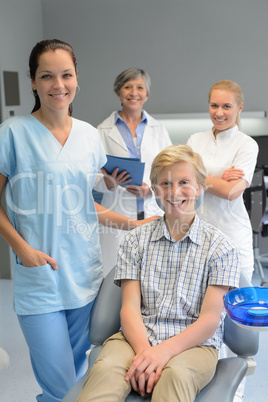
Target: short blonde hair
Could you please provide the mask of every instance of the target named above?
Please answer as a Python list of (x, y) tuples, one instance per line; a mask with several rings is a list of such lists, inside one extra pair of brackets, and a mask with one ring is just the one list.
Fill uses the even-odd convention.
[(205, 183), (207, 175), (206, 169), (203, 162), (202, 157), (198, 153), (194, 152), (190, 146), (186, 145), (171, 145), (166, 148), (159, 153), (154, 159), (151, 168), (150, 179), (153, 190), (157, 183), (158, 176), (164, 168), (171, 165), (175, 163), (186, 162), (193, 164), (195, 168), (196, 176), (196, 180), (199, 185), (205, 186)]
[[(208, 99), (210, 103), (210, 101), (213, 90), (218, 89), (225, 90), (233, 93), (235, 97), (238, 106), (241, 106), (244, 102), (244, 96), (241, 87), (236, 82), (229, 80), (223, 80), (214, 84), (210, 89), (208, 95)], [(240, 130), (241, 126), (240, 121), (240, 116), (238, 112), (236, 119), (236, 123)]]

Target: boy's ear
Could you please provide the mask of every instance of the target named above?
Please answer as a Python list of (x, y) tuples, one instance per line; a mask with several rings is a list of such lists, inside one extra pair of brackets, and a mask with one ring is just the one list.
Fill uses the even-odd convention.
[(165, 213), (165, 208), (160, 200), (160, 198), (156, 196), (155, 199), (157, 204), (159, 208), (163, 210)]
[(202, 203), (204, 195), (203, 186), (198, 186), (201, 188), (199, 189), (198, 190), (196, 195), (195, 204), (195, 209), (199, 208), (199, 207)]
[(158, 207), (164, 211), (165, 211), (165, 209), (161, 201), (160, 202), (160, 197), (159, 197), (160, 195), (158, 191), (157, 190), (157, 186), (153, 186), (152, 184), (151, 188), (155, 195), (155, 199), (158, 206)]
[(155, 185), (151, 185), (151, 188), (155, 195), (157, 195), (156, 185), (155, 187)]
[(200, 184), (199, 183), (196, 193), (196, 197), (199, 197), (201, 195), (203, 188), (204, 187)]

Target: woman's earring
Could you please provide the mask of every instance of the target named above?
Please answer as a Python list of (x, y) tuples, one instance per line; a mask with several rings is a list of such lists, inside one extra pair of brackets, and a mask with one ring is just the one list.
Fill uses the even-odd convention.
[(78, 84), (76, 88), (76, 94), (78, 94), (80, 92), (80, 88)]
[(33, 95), (36, 97), (38, 94), (36, 89), (32, 89)]

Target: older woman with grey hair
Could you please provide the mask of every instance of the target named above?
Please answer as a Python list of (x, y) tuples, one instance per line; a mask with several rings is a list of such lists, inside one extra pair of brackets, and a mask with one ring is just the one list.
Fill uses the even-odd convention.
[[(98, 126), (99, 132), (106, 154), (119, 157), (132, 158), (137, 158), (145, 163), (143, 182), (141, 186), (129, 184), (131, 178), (127, 170), (119, 172), (117, 167), (110, 175), (104, 168), (100, 173), (95, 183), (94, 189), (104, 194), (100, 204), (123, 215), (137, 219), (163, 214), (156, 204), (154, 196), (150, 188), (150, 170), (153, 159), (162, 149), (171, 144), (168, 132), (161, 123), (156, 120), (145, 111), (143, 107), (149, 96), (151, 84), (150, 76), (145, 70), (138, 68), (130, 68), (120, 73), (116, 78), (114, 84), (114, 91), (121, 102), (121, 109), (114, 112)], [(121, 230), (104, 228), (100, 226), (100, 234), (103, 256), (103, 265), (106, 270), (110, 270), (116, 262), (116, 255), (119, 244), (125, 235)]]

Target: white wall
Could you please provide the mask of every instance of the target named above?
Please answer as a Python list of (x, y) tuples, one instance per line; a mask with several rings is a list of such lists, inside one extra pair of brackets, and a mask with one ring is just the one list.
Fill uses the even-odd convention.
[(76, 50), (79, 64), (79, 81), (81, 90), (75, 102), (75, 115), (96, 125), (102, 121), (111, 111), (120, 107), (117, 97), (113, 92), (113, 80), (123, 69), (133, 66), (145, 68), (150, 74), (152, 81), (152, 92), (145, 108), (152, 114), (164, 113), (207, 112), (207, 94), (210, 86), (215, 82), (222, 79), (231, 79), (240, 83), (245, 95), (245, 111), (268, 110), (268, 52), (267, 48), (268, 28), (268, 0), (93, 0), (42, 0), (44, 36), (49, 38), (56, 37), (70, 42)]
[[(31, 50), (35, 43), (43, 38), (43, 36), (41, 0), (1, 0), (0, 11), (0, 89), (2, 109), (1, 107), (2, 120), (7, 119), (9, 110), (13, 109), (16, 114), (24, 114), (30, 112), (33, 105), (33, 97), (31, 94), (30, 80), (27, 76), (28, 70), (28, 58)], [(19, 71), (20, 106), (10, 107), (5, 107), (4, 98), (3, 78), (2, 71)]]
[[(29, 113), (33, 105), (33, 97), (31, 93), (30, 79), (27, 77), (28, 67), (28, 59), (31, 49), (35, 43), (43, 38), (42, 20), (41, 11), (41, 0), (1, 0), (0, 9), (0, 121), (7, 118), (10, 109), (14, 110), (16, 115)], [(4, 99), (3, 76), (2, 72), (6, 70), (9, 71), (18, 71), (19, 74), (20, 106), (10, 107), (5, 107)], [(8, 278), (11, 276), (10, 263), (10, 251), (5, 241), (0, 236), (0, 278)]]

